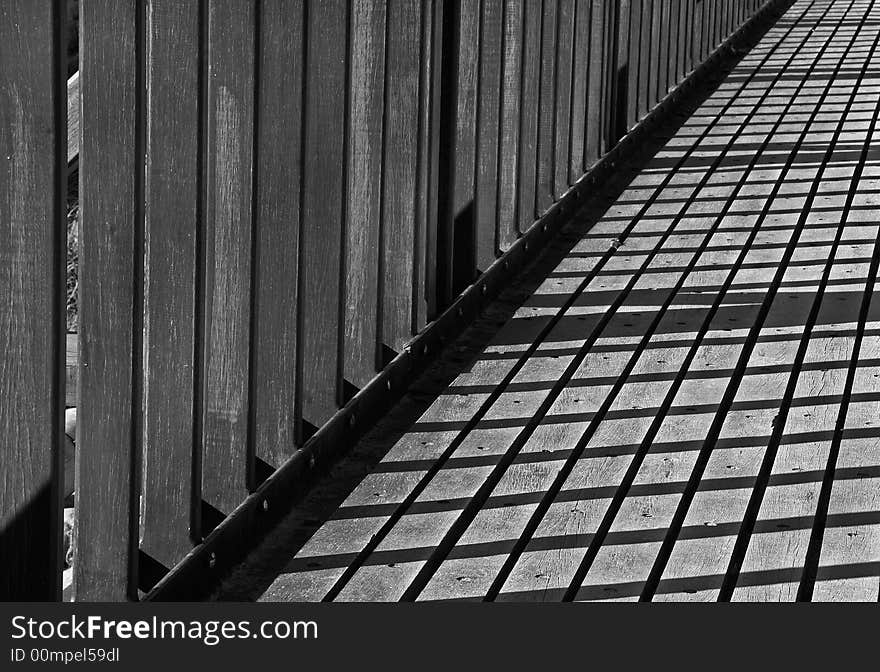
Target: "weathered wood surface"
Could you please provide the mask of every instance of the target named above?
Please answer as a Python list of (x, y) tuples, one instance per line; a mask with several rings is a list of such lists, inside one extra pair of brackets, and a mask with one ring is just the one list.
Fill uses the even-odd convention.
[(106, 0), (98, 0), (81, 6), (81, 110), (90, 123), (82, 126), (79, 188), (81, 227), (79, 262), (80, 407), (78, 411), (76, 477), (76, 558), (73, 581), (75, 599), (123, 601), (136, 593), (135, 572), (136, 561), (132, 510), (137, 500), (132, 490), (140, 413), (141, 321), (137, 306), (142, 271), (135, 265), (143, 256), (143, 174), (131, 168), (143, 164), (143, 122), (140, 111), (144, 99), (137, 69), (137, 30), (142, 20), (135, 5)]
[(146, 16), (146, 86), (149, 92), (146, 113), (150, 121), (145, 129), (144, 224), (143, 385), (142, 510), (139, 533), (141, 550), (168, 568), (191, 549), (190, 524), (194, 496), (192, 487), (193, 453), (178, 448), (192, 444), (194, 428), (195, 353), (196, 339), (198, 265), (197, 256), (199, 197), (199, 102), (187, 93), (199, 87), (199, 8), (172, 2), (154, 2)]
[[(877, 224), (870, 216), (876, 204), (876, 134), (880, 89), (869, 71), (880, 52), (880, 27), (868, 20), (873, 3), (800, 0), (682, 127), (504, 326), (468, 369), (457, 377), (303, 546), (262, 597), (267, 600), (773, 600), (877, 600), (880, 587), (876, 481), (878, 473), (875, 384), (877, 373)], [(705, 3), (722, 34), (733, 22), (732, 9), (720, 3)], [(682, 67), (673, 48), (663, 61), (671, 79)], [(678, 23), (688, 3), (671, 3), (667, 23)], [(640, 18), (646, 3), (631, 3)]]
[[(254, 3), (213, 0), (208, 3), (208, 35), (206, 108), (207, 124), (206, 132), (207, 166), (205, 185), (205, 217), (203, 235), (204, 266), (201, 356), (203, 367), (200, 384), (203, 405), (200, 411), (202, 449), (201, 468), (201, 500), (221, 514), (228, 514), (247, 496), (248, 425), (250, 402), (249, 378), (250, 374), (253, 238), (254, 95), (255, 27)], [(203, 520), (209, 530), (217, 520)]]
[(79, 151), (80, 119), (80, 93), (79, 72), (77, 71), (67, 81), (67, 160), (69, 164), (77, 159)]
[(0, 536), (0, 601), (55, 600), (61, 595), (60, 556), (64, 391), (64, 294), (66, 153), (65, 86), (62, 70), (66, 52), (59, 6), (54, 2), (21, 0), (5, 3), (0, 10), (0, 307)]

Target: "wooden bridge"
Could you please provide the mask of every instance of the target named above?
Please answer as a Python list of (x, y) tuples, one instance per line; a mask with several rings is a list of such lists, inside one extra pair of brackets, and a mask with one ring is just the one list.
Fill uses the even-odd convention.
[[(880, 588), (880, 304), (875, 298), (880, 249), (880, 0), (461, 0), (397, 0), (150, 3), (84, 0), (81, 7), (79, 193), (82, 216), (74, 544), (70, 594), (77, 600), (168, 599), (363, 600), (654, 601), (877, 601)], [(62, 599), (61, 528), (65, 389), (61, 220), (68, 166), (66, 82), (60, 59), (62, 18), (57, 3), (20, 0), (0, 11), (0, 250), (0, 550), (2, 599)]]

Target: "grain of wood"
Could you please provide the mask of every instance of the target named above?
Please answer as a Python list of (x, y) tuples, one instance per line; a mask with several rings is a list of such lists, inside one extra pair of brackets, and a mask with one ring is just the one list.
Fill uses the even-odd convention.
[(0, 8), (0, 234), (0, 465), (0, 564), (3, 568), (0, 584), (0, 599), (7, 601), (41, 600), (52, 601), (60, 598), (61, 491), (62, 487), (64, 388), (64, 278), (66, 158), (65, 82), (59, 73), (65, 49), (59, 31), (53, 28), (61, 10), (52, 2), (13, 1)]
[(603, 117), (602, 110), (605, 98), (604, 64), (605, 58), (605, 14), (607, 10), (607, 0), (592, 0), (591, 5), (591, 16), (589, 50), (589, 67), (587, 97), (587, 115), (585, 137), (584, 162), (586, 170), (600, 158), (601, 140), (603, 133)]
[(523, 93), (524, 27), (524, 9), (521, 3), (514, 0), (506, 0), (504, 4), (503, 45), (500, 133), (497, 225), (500, 250), (505, 251), (516, 241), (518, 232), (518, 205), (521, 187), (518, 173), (521, 152), (520, 137), (524, 103)]
[(539, 217), (550, 208), (554, 201), (555, 171), (554, 160), (556, 137), (555, 133), (556, 121), (556, 86), (557, 82), (556, 71), (558, 0), (546, 0), (543, 6), (540, 67), (540, 85), (538, 101), (538, 124), (536, 197), (535, 216)]
[(80, 93), (79, 70), (68, 79), (67, 86), (67, 162), (70, 164), (77, 159), (79, 151), (80, 119)]
[(573, 81), (575, 0), (560, 0), (558, 10), (556, 56), (556, 116), (554, 130), (555, 139), (553, 164), (554, 168), (554, 182), (553, 190), (554, 200), (559, 200), (572, 184), (569, 174), (571, 133), (572, 121), (571, 114)]
[(201, 499), (225, 516), (247, 496), (248, 440), (251, 318), (252, 240), (254, 97), (255, 28), (256, 22), (254, 3), (213, 0), (208, 5), (207, 95), (207, 164), (204, 248), (205, 254), (202, 401), (201, 416), (202, 428)]
[[(297, 448), (296, 392), (299, 373), (296, 355), (298, 344), (297, 312), (300, 298), (297, 280), (300, 250), (302, 158), (304, 5), (303, 0), (263, 0), (260, 7), (260, 45), (256, 55), (259, 72), (256, 124), (256, 254), (257, 266), (251, 270), (255, 280), (255, 339), (253, 415), (254, 457), (273, 467), (279, 467)], [(365, 259), (362, 272), (367, 273), (370, 267)], [(369, 207), (365, 197), (363, 207)]]
[(385, 85), (385, 126), (382, 191), (381, 257), (380, 294), (382, 302), (380, 332), (381, 342), (399, 352), (411, 338), (415, 274), (416, 200), (416, 178), (419, 142), (419, 104), (421, 17), (421, 3), (404, 0), (393, 0), (388, 3)]
[(539, 121), (537, 100), (540, 92), (541, 38), (542, 11), (540, 2), (533, 1), (524, 4), (523, 33), (522, 100), (523, 100), (518, 162), (519, 190), (517, 220), (517, 230), (521, 233), (525, 232), (534, 221), (536, 212), (537, 152)]
[(482, 0), (481, 30), (479, 60), (479, 77), (477, 135), (475, 198), (476, 260), (478, 273), (484, 271), (495, 261), (500, 233), (498, 215), (498, 187), (500, 178), (499, 147), (501, 126), (500, 111), (502, 82), (504, 5), (503, 0)]
[(345, 107), (348, 3), (340, 0), (324, 0), (306, 5), (306, 71), (304, 75), (304, 126), (300, 244), (298, 346), (299, 375), (297, 381), (296, 411), (298, 419), (319, 428), (338, 408), (341, 364), (339, 360), (341, 328), (339, 321), (340, 284), (342, 280), (341, 250), (343, 231)]
[(139, 543), (144, 552), (170, 569), (191, 549), (190, 533), (192, 505), (195, 367), (197, 257), (199, 198), (199, 98), (189, 95), (199, 87), (199, 8), (171, 2), (153, 2), (145, 16), (146, 51), (145, 84), (147, 90), (145, 151), (144, 216), (143, 430), (141, 467), (142, 483)]
[(140, 250), (139, 238), (143, 223), (138, 197), (141, 176), (131, 167), (143, 164), (138, 150), (142, 124), (138, 110), (142, 99), (136, 70), (137, 8), (133, 5), (99, 0), (81, 6), (81, 105), (83, 117), (91, 121), (82, 127), (80, 163), (80, 222), (79, 289), (80, 387), (75, 488), (77, 493), (75, 528), (74, 599), (81, 601), (123, 601), (134, 592), (133, 530), (129, 513), (135, 501), (131, 489), (136, 452), (134, 438), (139, 414), (134, 407), (134, 366), (140, 355), (135, 335), (140, 329), (135, 311), (138, 274), (135, 263)]
[(378, 323), (379, 260), (378, 256), (382, 195), (383, 134), (387, 15), (386, 3), (374, 0), (362, 0), (352, 4), (351, 13), (350, 67), (349, 82), (348, 162), (346, 199), (345, 348), (344, 378), (358, 387), (363, 387), (375, 374), (378, 361), (377, 346), (379, 342)]
[(571, 129), (569, 149), (569, 180), (573, 185), (585, 172), (585, 141), (587, 129), (587, 120), (590, 44), (591, 4), (590, 0), (577, 0), (575, 7), (575, 20), (573, 42), (574, 58), (572, 68), (573, 75), (571, 113)]

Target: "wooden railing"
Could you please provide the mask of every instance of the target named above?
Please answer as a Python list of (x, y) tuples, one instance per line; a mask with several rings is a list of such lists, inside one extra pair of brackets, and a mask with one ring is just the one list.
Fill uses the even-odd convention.
[[(550, 211), (613, 145), (764, 3), (756, 0), (207, 0), (200, 2), (81, 0), (79, 143), (79, 352), (74, 591), (76, 600), (137, 599), (201, 557), (213, 568), (219, 539), (245, 533), (270, 506), (269, 490), (315, 465), (319, 442), (347, 444), (369, 426), (380, 395), (392, 400), (435, 342), (424, 336), (449, 323), (478, 287), (491, 298), (483, 272), (512, 260)], [(65, 195), (69, 150), (63, 3), (46, 0), (9, 0), (0, 9), (0, 466), (0, 599), (59, 599), (65, 348), (64, 319)]]

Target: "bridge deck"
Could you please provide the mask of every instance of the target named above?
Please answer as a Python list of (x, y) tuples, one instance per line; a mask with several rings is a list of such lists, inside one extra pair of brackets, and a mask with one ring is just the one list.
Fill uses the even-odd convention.
[(403, 600), (476, 599), (515, 600), (877, 600), (880, 583), (880, 300), (876, 293), (880, 191), (880, 0), (799, 0), (680, 128), (471, 363), (410, 427), (334, 512), (287, 555), (287, 565), (259, 595), (270, 600)]

